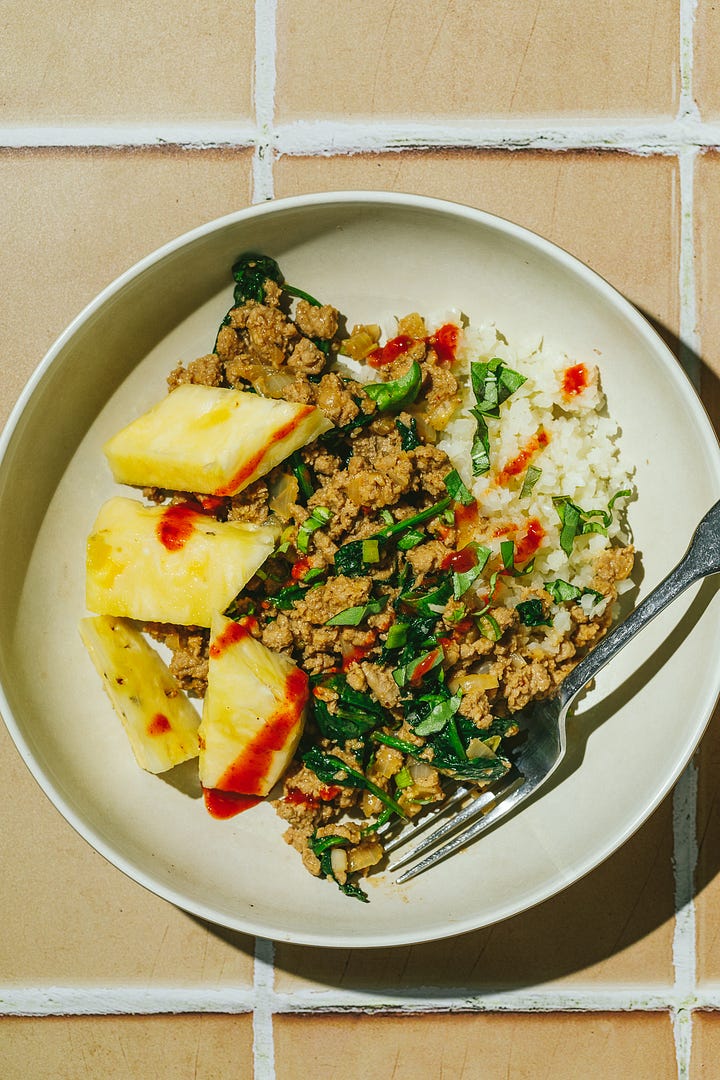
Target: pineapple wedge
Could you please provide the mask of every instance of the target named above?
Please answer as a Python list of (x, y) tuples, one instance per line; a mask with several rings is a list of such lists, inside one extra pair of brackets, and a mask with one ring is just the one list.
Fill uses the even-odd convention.
[(183, 384), (175, 389), (159, 403), (109, 440), (103, 447), (115, 479), (119, 483), (225, 496), (234, 495), (273, 468), (293, 452), (314, 439), (332, 426), (322, 412), (313, 406), (262, 397), (257, 394), (201, 385)]
[(101, 678), (115, 710), (120, 717), (139, 765), (149, 772), (157, 774), (197, 756), (199, 751), (198, 727), (201, 719), (159, 655), (131, 623), (123, 618), (100, 616), (83, 619), (80, 624), (80, 635)]
[(239, 522), (220, 522), (187, 506), (146, 506), (132, 499), (116, 496), (102, 506), (87, 543), (86, 603), (89, 610), (101, 614), (130, 617), (137, 620), (209, 627), (214, 613), (225, 609), (272, 551), (279, 532), (278, 528)]
[(250, 618), (237, 623), (219, 615), (212, 622), (208, 682), (200, 730), (200, 779), (204, 788), (265, 797), (288, 767), (302, 733), (308, 699), (308, 680), (306, 674), (285, 656), (271, 651), (250, 635)]

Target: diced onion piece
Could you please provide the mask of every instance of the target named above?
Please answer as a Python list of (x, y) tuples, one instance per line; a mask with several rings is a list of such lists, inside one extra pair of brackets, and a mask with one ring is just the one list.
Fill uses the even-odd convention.
[(496, 676), (490, 673), (477, 673), (455, 678), (450, 683), (450, 687), (454, 694), (459, 689), (464, 695), (474, 690), (484, 691), (497, 688), (499, 686), (499, 682)]
[(496, 757), (495, 753), (486, 744), (481, 738), (472, 738), (469, 743), (466, 751), (468, 759), (472, 760), (483, 759), (494, 760)]
[(330, 853), (331, 863), (333, 874), (343, 876), (347, 873), (348, 865), (348, 855), (346, 850), (341, 847), (333, 847)]
[(357, 846), (350, 849), (347, 853), (347, 871), (350, 873), (365, 869), (380, 862), (383, 856), (383, 850), (381, 844), (376, 841), (366, 840)]

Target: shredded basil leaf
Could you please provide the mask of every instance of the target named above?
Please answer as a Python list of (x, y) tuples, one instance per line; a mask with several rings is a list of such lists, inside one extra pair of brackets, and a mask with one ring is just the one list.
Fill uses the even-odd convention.
[(386, 600), (374, 600), (362, 605), (353, 606), (341, 611), (326, 621), (325, 626), (357, 626), (362, 622), (370, 615), (380, 613), (385, 605)]
[(421, 445), (421, 441), (417, 434), (417, 423), (415, 417), (411, 417), (409, 425), (405, 425), (400, 419), (396, 419), (395, 423), (401, 438), (401, 450), (408, 451), (415, 449)]
[(521, 623), (529, 627), (542, 626), (552, 626), (552, 620), (545, 614), (542, 601), (536, 598), (522, 602), (517, 605), (517, 610)]
[(399, 538), (397, 545), (398, 549), (402, 551), (410, 550), (426, 540), (426, 534), (417, 530), (411, 530)]
[[(431, 706), (425, 717), (418, 722), (413, 724), (413, 730), (416, 735), (423, 737), (442, 731), (450, 719), (454, 716), (458, 709), (462, 698), (461, 693), (448, 697), (430, 699)], [(421, 699), (418, 705), (423, 704)]]
[(584, 595), (591, 595), (595, 597), (597, 602), (605, 598), (603, 594), (595, 590), (588, 588), (582, 589), (567, 582), (561, 579), (544, 583), (545, 590), (552, 596), (553, 600), (557, 603), (572, 601), (580, 599)]
[(526, 472), (520, 492), (520, 498), (525, 498), (529, 496), (542, 473), (542, 470), (536, 466), (530, 465)]
[(476, 500), (464, 483), (457, 470), (453, 469), (444, 479), (443, 482), (449, 494), (455, 501), (467, 506), (473, 504)]

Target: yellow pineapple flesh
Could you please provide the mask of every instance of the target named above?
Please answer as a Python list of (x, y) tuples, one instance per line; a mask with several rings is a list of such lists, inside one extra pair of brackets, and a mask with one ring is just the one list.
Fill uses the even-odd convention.
[(209, 627), (214, 613), (224, 610), (272, 552), (279, 530), (273, 526), (234, 522), (220, 522), (185, 505), (148, 507), (133, 499), (115, 497), (106, 502), (100, 511), (87, 542), (86, 605), (93, 612), (145, 621)]
[(200, 776), (202, 787), (265, 797), (286, 770), (291, 761), (303, 730), (308, 699), (308, 678), (289, 658), (267, 648), (251, 634), (252, 622), (249, 618), (236, 623), (222, 616), (215, 616), (211, 631), (208, 683), (200, 729)]
[(126, 619), (106, 616), (83, 619), (80, 624), (81, 637), (102, 680), (113, 707), (119, 716), (139, 765), (150, 773), (161, 773), (199, 754), (198, 730), (200, 717), (157, 652), (152, 648), (137, 628)]
[(268, 472), (288, 456), (333, 426), (320, 410), (311, 406), (229, 389), (189, 384), (183, 384), (108, 441), (103, 448), (116, 482), (137, 486), (156, 486), (167, 490), (193, 492), (223, 496), (235, 494)]

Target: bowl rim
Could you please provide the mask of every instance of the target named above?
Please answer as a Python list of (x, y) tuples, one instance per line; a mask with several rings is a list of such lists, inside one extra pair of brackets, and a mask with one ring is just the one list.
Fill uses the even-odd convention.
[[(136, 278), (184, 247), (235, 224), (273, 215), (279, 211), (356, 203), (431, 211), (462, 218), (501, 232), (554, 260), (604, 297), (635, 329), (655, 353), (662, 357), (667, 374), (694, 414), (702, 430), (720, 496), (720, 445), (707, 411), (690, 378), (662, 336), (645, 315), (602, 275), (559, 245), (528, 228), (496, 214), (450, 200), (404, 192), (352, 189), (338, 191), (316, 192), (270, 200), (234, 211), (188, 230), (139, 259), (109, 283), (73, 318), (47, 351), (26, 382), (0, 434), (0, 480), (6, 467), (7, 455), (21, 419), (43, 377), (82, 326)], [(113, 866), (147, 890), (187, 912), (210, 923), (244, 933), (283, 942), (318, 947), (366, 948), (393, 947), (455, 937), (511, 917), (538, 905), (575, 883), (617, 851), (651, 815), (678, 779), (702, 737), (720, 694), (720, 666), (705, 694), (705, 705), (668, 779), (652, 800), (612, 843), (584, 860), (563, 883), (553, 882), (534, 892), (531, 901), (521, 898), (490, 919), (479, 922), (470, 918), (447, 927), (437, 926), (432, 933), (395, 929), (391, 936), (365, 933), (351, 939), (313, 932), (291, 933), (269, 927), (253, 916), (228, 919), (209, 905), (194, 901), (131, 862), (99, 834), (66, 799), (46, 769), (38, 762), (8, 701), (4, 683), (0, 679), (0, 713), (13, 742), (34, 780), (71, 827)]]

